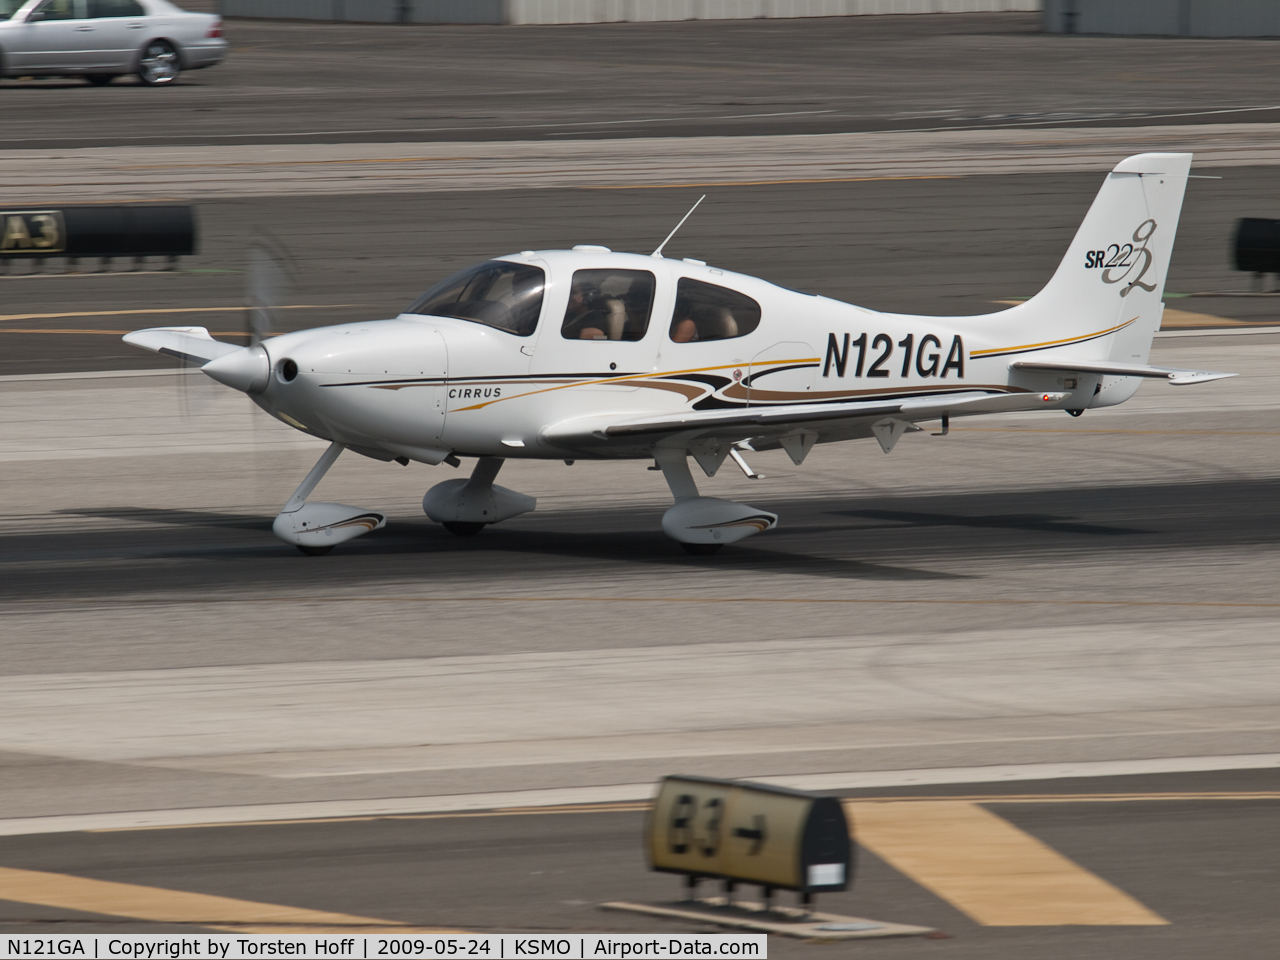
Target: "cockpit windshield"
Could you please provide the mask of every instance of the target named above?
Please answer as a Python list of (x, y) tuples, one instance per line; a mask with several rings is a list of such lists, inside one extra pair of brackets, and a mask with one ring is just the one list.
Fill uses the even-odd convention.
[(5, 21), (11, 19), (16, 12), (26, 4), (27, 0), (0, 0), (0, 21)]
[(525, 338), (535, 331), (542, 306), (545, 284), (545, 272), (540, 268), (532, 265), (500, 261), (490, 261), (462, 271), (436, 285), (420, 297), (406, 312), (413, 314), (449, 317), (475, 321)]

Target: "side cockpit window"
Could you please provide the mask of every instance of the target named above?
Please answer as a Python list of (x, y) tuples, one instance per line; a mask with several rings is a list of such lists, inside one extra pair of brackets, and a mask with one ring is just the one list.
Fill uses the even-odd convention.
[(566, 339), (637, 341), (643, 338), (647, 330), (654, 299), (655, 275), (647, 271), (604, 269), (574, 271), (568, 304), (562, 326), (562, 337)]
[(683, 277), (678, 283), (676, 300), (670, 330), (670, 339), (676, 343), (728, 339), (744, 336), (754, 331), (760, 323), (761, 306), (750, 297), (728, 288)]
[(406, 312), (413, 314), (448, 317), (474, 321), (523, 337), (529, 336), (535, 331), (541, 311), (545, 286), (545, 272), (540, 268), (532, 265), (499, 261), (489, 261), (456, 274), (427, 291)]

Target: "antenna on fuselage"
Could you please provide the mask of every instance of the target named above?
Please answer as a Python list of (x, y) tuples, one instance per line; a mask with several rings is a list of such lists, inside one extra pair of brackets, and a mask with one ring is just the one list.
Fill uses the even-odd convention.
[(705, 193), (690, 209), (671, 232), (650, 256), (657, 258), (662, 258), (662, 250), (680, 228), (688, 219), (706, 197)]

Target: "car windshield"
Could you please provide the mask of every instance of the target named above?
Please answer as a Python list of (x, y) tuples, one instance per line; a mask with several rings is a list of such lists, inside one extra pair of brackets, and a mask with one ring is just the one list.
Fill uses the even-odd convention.
[(503, 261), (489, 261), (460, 272), (433, 287), (420, 297), (406, 312), (413, 314), (450, 317), (478, 322), (520, 336), (529, 336), (535, 331), (542, 306), (546, 275), (540, 267)]
[(0, 21), (9, 20), (20, 8), (24, 6), (27, 0), (0, 0)]

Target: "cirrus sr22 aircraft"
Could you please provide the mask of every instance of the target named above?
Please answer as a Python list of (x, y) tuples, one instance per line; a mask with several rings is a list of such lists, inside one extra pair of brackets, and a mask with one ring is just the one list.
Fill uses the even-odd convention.
[(751, 475), (740, 452), (782, 448), (799, 465), (815, 443), (875, 438), (886, 453), (920, 422), (992, 413), (1035, 410), (1081, 412), (1127, 401), (1145, 377), (1192, 385), (1232, 374), (1150, 366), (1147, 358), (1163, 312), (1162, 295), (1192, 155), (1150, 152), (1123, 160), (1109, 174), (1049, 285), (1027, 302), (990, 315), (944, 318), (881, 313), (687, 260), (613, 252), (601, 245), (516, 253), (481, 263), (439, 283), (397, 318), (298, 331), (245, 347), (213, 340), (204, 327), (155, 328), (129, 333), (126, 342), (199, 364), (209, 377), (247, 394), (270, 415), (331, 445), (276, 517), (276, 536), (311, 555), (385, 525), (385, 516), (365, 508), (305, 500), (344, 449), (380, 460), (458, 465), (460, 456), (479, 458), (469, 479), (447, 479), (428, 490), (422, 504), (428, 516), (461, 536), (535, 508), (535, 499), (493, 483), (506, 458), (654, 460), (676, 500), (661, 520), (664, 531), (695, 554), (774, 528), (778, 516), (748, 505), (700, 495), (687, 458), (712, 477), (729, 456)]

